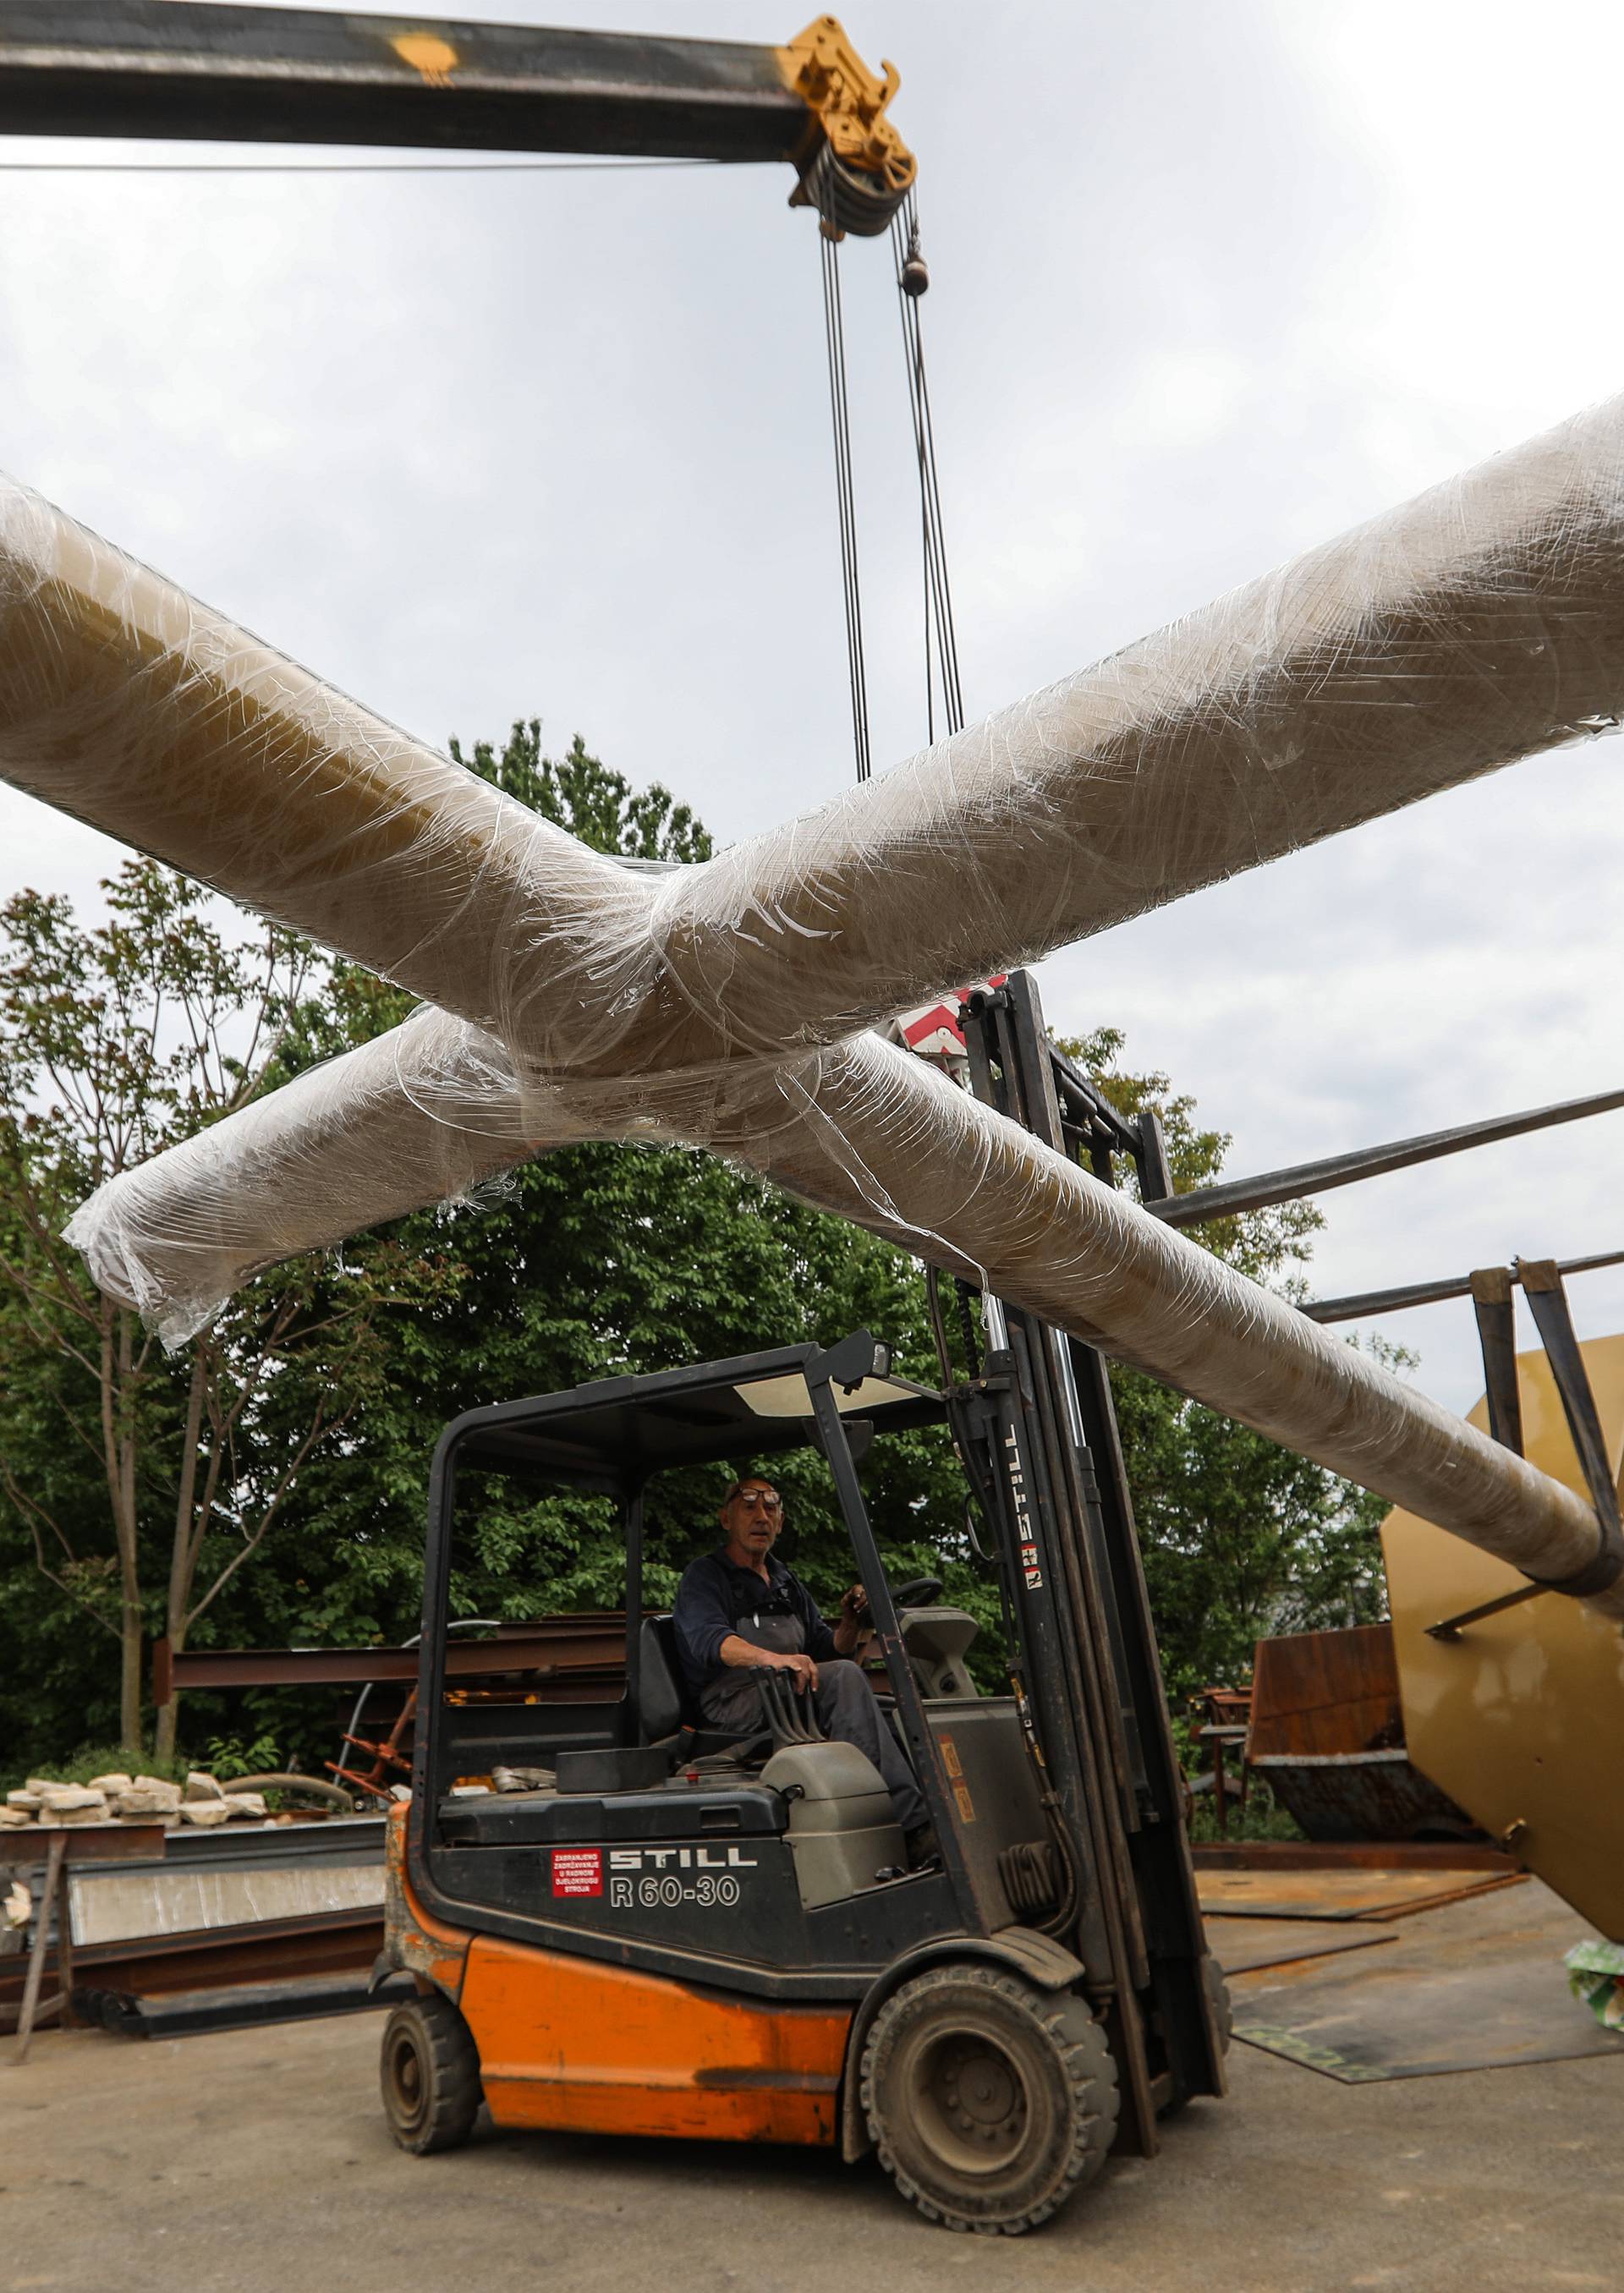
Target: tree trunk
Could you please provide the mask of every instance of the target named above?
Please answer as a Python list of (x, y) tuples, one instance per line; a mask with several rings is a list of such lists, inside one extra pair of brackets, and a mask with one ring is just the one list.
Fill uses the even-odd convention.
[(135, 1436), (127, 1414), (132, 1401), (133, 1316), (104, 1295), (102, 1300), (101, 1341), (101, 1398), (103, 1451), (119, 1566), (120, 1591), (120, 1745), (126, 1755), (138, 1756), (142, 1746), (142, 1659), (144, 1621), (139, 1584), (137, 1522), (134, 1486)]
[[(169, 1702), (156, 1709), (153, 1754), (156, 1771), (163, 1775), (175, 1758), (178, 1722), (179, 1689), (172, 1685)], [(177, 1630), (172, 1627), (167, 1635), (171, 1658), (180, 1656), (184, 1647), (184, 1624)]]
[[(197, 1471), (207, 1373), (204, 1350), (200, 1345), (195, 1349), (189, 1389), (174, 1530), (165, 1627), (172, 1657), (180, 1655), (184, 1647), (199, 1541), (195, 1519)], [(168, 1703), (157, 1710), (155, 1727), (154, 1758), (160, 1772), (175, 1754), (178, 1719), (179, 1690), (172, 1687)]]

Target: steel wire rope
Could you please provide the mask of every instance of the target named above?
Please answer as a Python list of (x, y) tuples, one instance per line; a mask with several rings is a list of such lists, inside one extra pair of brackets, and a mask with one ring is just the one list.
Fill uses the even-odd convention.
[(859, 784), (871, 777), (872, 761), (851, 450), (843, 319), (839, 266), (839, 242), (834, 224), (825, 216), (820, 220), (819, 235), (832, 419), (834, 444), (842, 585), (856, 769)]
[(936, 445), (919, 306), (928, 282), (921, 253), (917, 199), (912, 190), (890, 225), (920, 485), (928, 738), (935, 739), (935, 686), (939, 678), (947, 733), (962, 730), (964, 715)]

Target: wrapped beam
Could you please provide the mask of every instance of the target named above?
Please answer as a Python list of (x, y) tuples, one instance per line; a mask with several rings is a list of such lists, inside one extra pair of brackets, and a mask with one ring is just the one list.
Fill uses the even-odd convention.
[(668, 974), (745, 1042), (808, 1042), (879, 1020), (958, 981), (988, 976), (1273, 858), (1557, 744), (1616, 730), (1624, 705), (1624, 398), (1617, 398), (1417, 498), (854, 790), (821, 812), (753, 839), (662, 886), (655, 926)]
[(575, 965), (590, 1026), (624, 985), (606, 972), (645, 945), (650, 886), (356, 703), (22, 488), (0, 479), (0, 777), (433, 1001), (499, 1032), (524, 1025), (529, 976), (566, 1006)]
[(1624, 400), (1612, 401), (1382, 517), (800, 820), (695, 868), (646, 876), (594, 856), (18, 488), (0, 493), (0, 772), (20, 786), (321, 939), (502, 1037), (535, 1071), (603, 1075), (705, 1066), (839, 1039), (951, 984), (1022, 960), (1541, 749), (1612, 725), (1624, 704)]
[[(700, 1103), (689, 1086), (668, 1102), (648, 1093), (629, 1133), (643, 1140), (702, 1133), (705, 1141), (799, 1195), (975, 1279), (1049, 1321), (1526, 1571), (1560, 1577), (1593, 1559), (1600, 1534), (1588, 1504), (1357, 1351), (896, 1048), (871, 1035), (784, 1065), (763, 1083), (742, 1071)], [(150, 1308), (159, 1299), (180, 1336), (261, 1263), (469, 1186), (525, 1151), (535, 1098), (489, 1042), (430, 1013), (104, 1187), (69, 1228), (103, 1287)], [(281, 1110), (280, 1129), (256, 1134), (251, 1118)], [(1624, 1588), (1594, 1604), (1624, 1618)]]

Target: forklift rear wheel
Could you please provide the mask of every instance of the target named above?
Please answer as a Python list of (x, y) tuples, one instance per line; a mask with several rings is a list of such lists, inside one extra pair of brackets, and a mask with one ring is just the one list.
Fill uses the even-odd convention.
[(392, 2010), (383, 2033), (380, 2073), (383, 2104), (394, 2141), (410, 2153), (423, 2155), (456, 2147), (468, 2139), (483, 2098), (477, 2049), (465, 2021), (451, 2000), (437, 1993), (406, 2000)]
[(960, 1962), (931, 1968), (902, 1986), (879, 2011), (865, 2044), (861, 2066), (861, 2100), (881, 2161), (899, 2191), (926, 2217), (954, 2230), (1016, 2235), (1043, 2222), (1098, 2172), (1110, 2149), (1118, 2108), (1116, 2070), (1102, 2031), (1084, 2001), (1068, 1993), (1045, 1994), (990, 1965)]

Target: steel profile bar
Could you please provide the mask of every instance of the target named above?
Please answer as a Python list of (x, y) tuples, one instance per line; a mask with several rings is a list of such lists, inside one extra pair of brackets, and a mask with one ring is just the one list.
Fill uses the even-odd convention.
[[(357, 1686), (391, 1682), (416, 1683), (420, 1663), (417, 1648), (341, 1648), (298, 1649), (200, 1649), (159, 1657), (160, 1642), (154, 1649), (154, 1686), (170, 1691), (153, 1697), (161, 1706), (177, 1689), (219, 1689), (248, 1686)], [(447, 1675), (464, 1679), (524, 1672), (551, 1678), (564, 1672), (620, 1668), (623, 1661), (623, 1633), (618, 1624), (613, 1628), (598, 1625), (581, 1634), (548, 1626), (483, 1641), (458, 1641), (449, 1646)]]
[(1606, 1443), (1584, 1357), (1573, 1326), (1559, 1268), (1552, 1261), (1519, 1261), (1516, 1268), (1482, 1268), (1472, 1276), (1472, 1291), (1482, 1339), (1490, 1429), (1494, 1438), (1522, 1453), (1522, 1413), (1512, 1336), (1513, 1281), (1521, 1281), (1540, 1336), (1587, 1487), (1596, 1509), (1600, 1535), (1597, 1551), (1583, 1569), (1566, 1580), (1543, 1577), (1425, 1627), (1429, 1638), (1456, 1641), (1464, 1628), (1552, 1591), (1577, 1597), (1611, 1588), (1624, 1574), (1624, 1529)]
[(1442, 1641), (1457, 1641), (1466, 1627), (1527, 1603), (1543, 1595), (1554, 1588), (1531, 1581), (1505, 1593), (1425, 1627), (1427, 1637)]
[[(1303, 1302), (1298, 1310), (1310, 1319), (1323, 1324), (1353, 1321), (1472, 1295), (1474, 1276), (1470, 1274), (1336, 1298)], [(1560, 1260), (1556, 1268), (1563, 1277), (1624, 1264), (1624, 1250)], [(1510, 1270), (1513, 1282), (1521, 1281), (1515, 1267)]]
[(1525, 1454), (1514, 1340), (1514, 1270), (1506, 1266), (1475, 1270), (1471, 1277), (1471, 1291), (1484, 1368), (1486, 1398), (1492, 1438), (1521, 1456)]
[(1546, 1571), (1533, 1572), (1550, 1589), (1580, 1595), (1612, 1586), (1624, 1573), (1624, 1535), (1616, 1483), (1591, 1383), (1568, 1305), (1560, 1269), (1554, 1261), (1522, 1260), (1517, 1270), (1542, 1342), (1602, 1534), (1595, 1557), (1572, 1578), (1552, 1578)]
[(0, 0), (0, 134), (597, 154), (764, 161), (790, 158), (816, 126), (807, 106), (790, 88), (775, 47), (732, 42), (264, 6), (154, 4), (154, 0)]
[(1325, 1158), (1249, 1179), (1233, 1180), (1145, 1203), (1145, 1207), (1165, 1223), (1177, 1228), (1231, 1216), (1305, 1197), (1473, 1148), (1624, 1108), (1624, 1090), (1615, 1090)]

